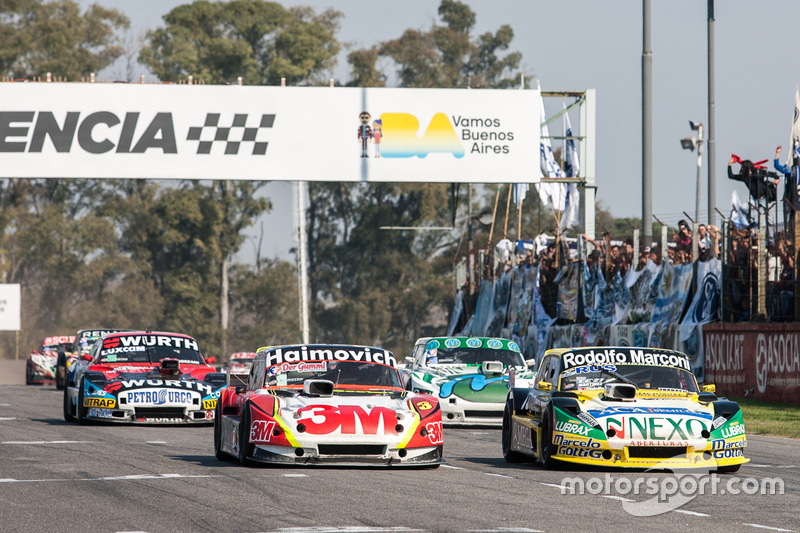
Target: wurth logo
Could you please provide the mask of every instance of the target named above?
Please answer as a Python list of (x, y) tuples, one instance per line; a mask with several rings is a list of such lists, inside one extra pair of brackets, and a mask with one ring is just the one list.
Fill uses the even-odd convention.
[(71, 112), (57, 114), (50, 111), (0, 111), (0, 153), (41, 153), (53, 150), (57, 153), (83, 152), (93, 154), (119, 153), (124, 154), (141, 154), (152, 151), (168, 154), (179, 154), (178, 138), (197, 142), (196, 154), (211, 154), (215, 144), (224, 145), (224, 155), (239, 155), (241, 145), (252, 145), (252, 150), (242, 150), (242, 155), (265, 155), (267, 150), (267, 136), (275, 121), (275, 114), (260, 114), (251, 118), (246, 114), (235, 114), (231, 117), (216, 113), (207, 113), (202, 126), (191, 126), (177, 136), (175, 123), (172, 112), (159, 112), (147, 117), (138, 112), (128, 112), (120, 116), (110, 111), (99, 111), (91, 113)]

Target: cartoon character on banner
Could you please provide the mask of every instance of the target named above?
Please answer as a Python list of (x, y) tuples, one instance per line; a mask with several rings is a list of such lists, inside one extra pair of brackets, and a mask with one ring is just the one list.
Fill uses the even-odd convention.
[(377, 119), (373, 121), (373, 138), (375, 150), (375, 158), (381, 158), (380, 149), (380, 144), (382, 136), (382, 119)]
[(358, 138), (360, 141), (362, 150), (361, 157), (364, 158), (368, 157), (367, 150), (368, 144), (373, 138), (373, 131), (369, 124), (371, 116), (368, 112), (364, 111), (359, 116), (360, 123), (361, 123), (358, 129)]

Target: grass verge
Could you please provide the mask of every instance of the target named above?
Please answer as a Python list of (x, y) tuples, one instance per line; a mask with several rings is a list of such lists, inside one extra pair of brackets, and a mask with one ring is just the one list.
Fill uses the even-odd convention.
[(747, 434), (760, 434), (796, 438), (800, 438), (800, 406), (766, 402), (745, 398), (731, 398), (730, 399), (739, 403), (743, 414)]

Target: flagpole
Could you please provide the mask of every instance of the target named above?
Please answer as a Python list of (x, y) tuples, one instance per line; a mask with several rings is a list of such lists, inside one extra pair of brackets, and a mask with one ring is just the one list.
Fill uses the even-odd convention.
[(504, 230), (503, 239), (506, 239), (507, 235), (508, 220), (510, 207), (511, 195), (511, 185), (509, 185), (509, 189), (507, 197), (507, 202), (505, 215)]

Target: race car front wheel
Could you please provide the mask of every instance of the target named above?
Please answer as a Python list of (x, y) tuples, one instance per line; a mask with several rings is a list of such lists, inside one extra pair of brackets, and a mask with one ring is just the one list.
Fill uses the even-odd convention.
[(59, 353), (57, 360), (56, 370), (55, 375), (55, 380), (56, 388), (59, 390), (65, 389), (66, 373), (66, 357)]
[(520, 463), (525, 459), (524, 455), (511, 449), (512, 437), (512, 418), (513, 408), (511, 400), (508, 400), (505, 405), (502, 423), (502, 433), (501, 437), (502, 447), (502, 452), (505, 460), (509, 463)]
[(86, 416), (85, 408), (83, 407), (84, 391), (84, 382), (82, 378), (81, 381), (75, 409), (75, 416), (79, 425), (86, 425), (90, 422), (85, 418)]
[(249, 459), (252, 455), (255, 449), (254, 445), (249, 442), (250, 430), (250, 406), (247, 400), (242, 407), (242, 414), (239, 429), (239, 444), (240, 460), (241, 464), (246, 466), (252, 464), (252, 461)]
[(219, 399), (215, 408), (214, 427), (214, 449), (215, 457), (220, 461), (229, 461), (234, 458), (221, 450), (221, 427), (222, 423), (221, 406), (222, 400)]
[(554, 418), (552, 410), (552, 406), (548, 406), (542, 421), (542, 424), (540, 430), (541, 438), (540, 443), (541, 449), (540, 456), (543, 466), (547, 469), (554, 469), (557, 465), (557, 460), (553, 458), (555, 451), (555, 447), (553, 443), (553, 439), (552, 422)]
[(26, 385), (32, 385), (33, 383), (33, 373), (32, 364), (30, 360), (29, 360), (26, 365)]

